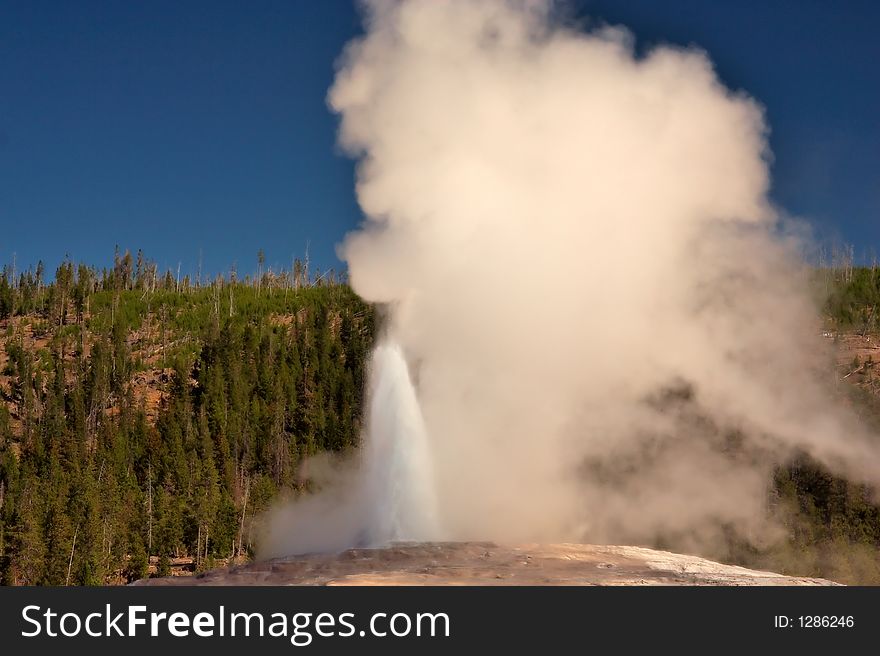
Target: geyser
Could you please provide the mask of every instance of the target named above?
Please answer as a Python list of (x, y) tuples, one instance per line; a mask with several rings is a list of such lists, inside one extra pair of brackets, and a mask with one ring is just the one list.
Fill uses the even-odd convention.
[(425, 425), (402, 351), (396, 343), (386, 341), (375, 349), (372, 359), (367, 431), (363, 450), (362, 481), (365, 504), (365, 529), (368, 544), (386, 544), (392, 541), (423, 541), (436, 538), (439, 534), (437, 522), (434, 480)]
[[(827, 355), (791, 224), (782, 222), (769, 201), (767, 130), (761, 106), (742, 92), (725, 89), (703, 51), (662, 46), (638, 56), (625, 28), (574, 29), (558, 23), (549, 0), (374, 0), (366, 2), (366, 35), (347, 47), (328, 100), (341, 119), (340, 142), (358, 161), (357, 196), (367, 221), (340, 246), (356, 293), (389, 309), (388, 330), (418, 368), (418, 398), (424, 425), (408, 385), (373, 388), (362, 463), (314, 496), (276, 514), (265, 553), (291, 553), (305, 548), (338, 548), (358, 543), (356, 527), (370, 526), (384, 536), (404, 535), (431, 505), (419, 471), (430, 451), (441, 538), (657, 544), (680, 549), (701, 548), (732, 533), (755, 543), (768, 535), (767, 488), (773, 466), (801, 450), (856, 479), (876, 483), (880, 474), (877, 441), (830, 395)], [(399, 350), (376, 353), (404, 378)], [(353, 500), (365, 474), (373, 491)]]
[(425, 425), (402, 349), (389, 337), (377, 344), (370, 361), (365, 433), (359, 453), (352, 461), (336, 463), (323, 459), (312, 460), (311, 478), (321, 487), (319, 493), (279, 507), (271, 513), (262, 547), (263, 555), (270, 556), (335, 551), (351, 547), (378, 547), (397, 541), (431, 541), (443, 535), (438, 521), (433, 464)]

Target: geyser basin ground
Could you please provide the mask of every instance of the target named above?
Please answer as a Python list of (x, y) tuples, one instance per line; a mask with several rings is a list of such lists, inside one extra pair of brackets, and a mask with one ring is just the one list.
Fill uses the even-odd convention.
[(252, 563), (237, 567), (210, 571), (193, 577), (171, 577), (140, 580), (135, 585), (673, 585), (726, 585), (743, 586), (766, 585), (838, 585), (824, 579), (793, 577), (723, 564), (696, 557), (638, 547), (571, 544), (530, 544), (506, 546), (488, 542), (424, 542), (420, 543), (396, 543), (384, 548), (351, 549), (338, 554), (313, 554)]

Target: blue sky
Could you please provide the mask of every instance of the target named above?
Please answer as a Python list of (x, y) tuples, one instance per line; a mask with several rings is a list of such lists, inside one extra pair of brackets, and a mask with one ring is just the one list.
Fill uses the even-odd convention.
[[(326, 108), (325, 98), (341, 48), (361, 28), (356, 8), (349, 0), (86, 2), (0, 0), (0, 262), (10, 262), (15, 252), (19, 269), (43, 258), (51, 269), (66, 255), (101, 266), (111, 262), (114, 246), (142, 250), (161, 265), (195, 273), (201, 255), (205, 272), (226, 271), (234, 261), (242, 274), (255, 270), (257, 250), (264, 248), (269, 265), (286, 266), (310, 244), (311, 259), (319, 268), (342, 267), (333, 247), (360, 219), (353, 193), (353, 166), (335, 147), (336, 120)], [(731, 0), (586, 0), (574, 3), (577, 15), (630, 26), (643, 48), (661, 42), (700, 46), (709, 52), (726, 84), (749, 92), (765, 105), (772, 132), (774, 200), (789, 212), (810, 219), (820, 235), (855, 243), (858, 252), (880, 251), (880, 43), (874, 32), (880, 20), (880, 3)]]

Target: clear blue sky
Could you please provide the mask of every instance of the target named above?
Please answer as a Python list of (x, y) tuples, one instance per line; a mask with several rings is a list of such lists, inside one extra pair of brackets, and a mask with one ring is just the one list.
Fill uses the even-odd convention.
[[(263, 247), (270, 265), (285, 266), (311, 242), (311, 258), (319, 268), (341, 267), (333, 246), (360, 220), (353, 194), (353, 166), (335, 148), (336, 121), (324, 105), (338, 53), (361, 26), (354, 4), (346, 0), (86, 2), (82, 1), (0, 0), (0, 262), (10, 262), (14, 251), (20, 268), (44, 259), (51, 270), (66, 254), (103, 267), (112, 260), (114, 245), (143, 251), (160, 264), (195, 273), (201, 251), (205, 272), (225, 271), (235, 261), (242, 274), (256, 269), (256, 252)], [(880, 3), (749, 0), (583, 0), (576, 12), (631, 27), (643, 46), (661, 42), (695, 44), (709, 51), (727, 85), (748, 91), (766, 106), (775, 156), (773, 197), (787, 211), (810, 219), (822, 234), (855, 243), (858, 251), (880, 250), (880, 38)]]

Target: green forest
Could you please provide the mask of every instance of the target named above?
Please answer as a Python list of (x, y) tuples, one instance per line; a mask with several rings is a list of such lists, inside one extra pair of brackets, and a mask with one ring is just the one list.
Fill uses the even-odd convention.
[(42, 267), (16, 275), (8, 266), (0, 277), (0, 325), (5, 343), (0, 355), (0, 572), (4, 584), (86, 585), (127, 582), (147, 575), (151, 555), (156, 574), (168, 574), (175, 559), (188, 558), (196, 570), (250, 555), (254, 548), (251, 522), (281, 490), (296, 490), (306, 483), (296, 479), (300, 459), (322, 451), (351, 449), (360, 431), (363, 376), (374, 330), (374, 311), (331, 275), (314, 279), (302, 261), (278, 275), (269, 271), (238, 281), (234, 272), (207, 282), (161, 274), (142, 255), (116, 254), (114, 268), (102, 271), (64, 261), (51, 282), (44, 282)]
[[(0, 578), (7, 585), (92, 585), (124, 583), (184, 566), (195, 572), (252, 557), (256, 544), (255, 521), (278, 495), (308, 492), (309, 482), (300, 478), (302, 459), (324, 451), (344, 451), (356, 447), (361, 428), (365, 367), (377, 329), (377, 313), (331, 272), (317, 277), (298, 259), (287, 272), (265, 269), (261, 253), (256, 274), (239, 279), (235, 271), (210, 279), (162, 272), (141, 253), (116, 252), (112, 268), (100, 269), (65, 260), (51, 276), (40, 266), (20, 272), (7, 265), (0, 276)], [(866, 487), (837, 478), (804, 457), (779, 467), (769, 484), (770, 510), (787, 529), (785, 538), (761, 551), (732, 537), (723, 554), (706, 554), (748, 566), (859, 583), (880, 583), (880, 510)], [(829, 330), (865, 335), (880, 329), (880, 269), (819, 270)], [(868, 383), (873, 364), (854, 362), (859, 384), (847, 385), (848, 399), (870, 423), (880, 416), (880, 399)]]

